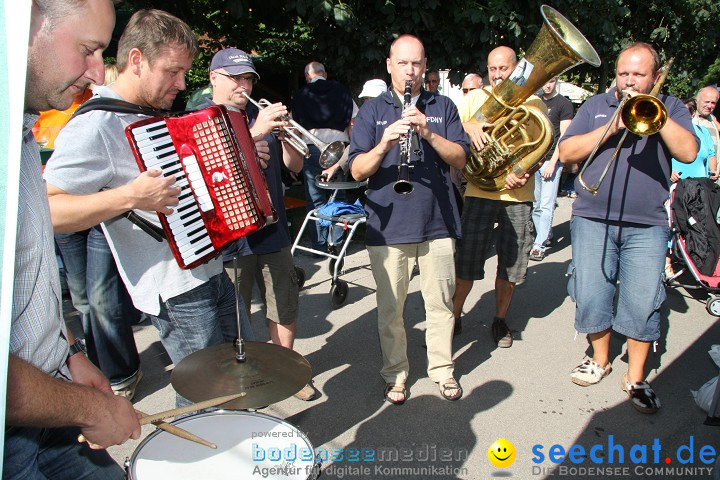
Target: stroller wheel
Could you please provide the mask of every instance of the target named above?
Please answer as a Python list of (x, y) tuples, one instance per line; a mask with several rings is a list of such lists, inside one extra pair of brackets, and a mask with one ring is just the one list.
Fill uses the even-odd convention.
[(331, 288), (331, 297), (330, 299), (333, 309), (336, 309), (343, 305), (347, 298), (348, 290), (348, 284), (344, 281), (340, 280), (336, 280), (334, 284)]
[(706, 309), (708, 313), (716, 317), (720, 317), (720, 296), (714, 295), (710, 295), (706, 303)]
[(306, 279), (305, 272), (302, 268), (295, 266), (297, 267), (294, 267), (297, 279), (297, 283), (299, 290), (302, 290)]

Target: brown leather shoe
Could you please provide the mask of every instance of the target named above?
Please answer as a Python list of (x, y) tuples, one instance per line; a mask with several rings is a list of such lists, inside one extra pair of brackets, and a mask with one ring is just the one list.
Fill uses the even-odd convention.
[(314, 400), (317, 396), (317, 392), (311, 384), (307, 384), (298, 392), (294, 396), (299, 399), (305, 401), (310, 401)]

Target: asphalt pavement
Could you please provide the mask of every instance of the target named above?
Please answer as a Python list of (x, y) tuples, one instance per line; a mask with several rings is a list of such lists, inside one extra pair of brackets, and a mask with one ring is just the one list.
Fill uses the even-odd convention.
[[(715, 455), (708, 450), (720, 451), (720, 428), (703, 425), (706, 415), (695, 403), (690, 394), (719, 372), (707, 353), (712, 344), (720, 343), (720, 324), (705, 311), (704, 295), (671, 288), (662, 310), (662, 336), (649, 359), (649, 380), (663, 403), (659, 413), (647, 416), (632, 409), (619, 381), (627, 366), (623, 338), (613, 337), (613, 372), (599, 384), (584, 388), (571, 383), (568, 375), (589, 350), (585, 336), (574, 334), (574, 305), (566, 294), (566, 273), (571, 257), (569, 230), (571, 198), (559, 198), (554, 221), (555, 242), (543, 261), (530, 264), (526, 283), (517, 287), (507, 320), (516, 340), (510, 349), (496, 348), (489, 330), (494, 311), (494, 256), (485, 263), (489, 278), (476, 282), (465, 305), (462, 334), (454, 338), (455, 374), (465, 393), (457, 403), (442, 399), (436, 386), (426, 375), (423, 302), (417, 276), (412, 280), (405, 311), (410, 363), (409, 398), (402, 407), (383, 402), (383, 381), (379, 375), (381, 355), (377, 336), (375, 286), (360, 231), (350, 246), (341, 278), (349, 283), (347, 302), (335, 310), (330, 303), (331, 277), (327, 259), (318, 259), (302, 253), (295, 255), (296, 264), (306, 272), (306, 283), (300, 295), (300, 315), (295, 349), (312, 364), (314, 384), (322, 396), (310, 403), (292, 397), (260, 410), (266, 420), (294, 433), (280, 448), (311, 446), (322, 459), (322, 478), (381, 479), (478, 479), (492, 477), (512, 477), (522, 479), (569, 478), (709, 478)], [(169, 379), (172, 367), (153, 327), (147, 322), (134, 328), (145, 375), (133, 401), (140, 411), (153, 413), (173, 408), (176, 398)], [(153, 433), (156, 427), (144, 426), (142, 439), (108, 449), (117, 462), (135, 461), (160, 442)], [(231, 473), (227, 478), (272, 478), (273, 469), (287, 460), (284, 452), (279, 461), (257, 461), (249, 474), (231, 462), (219, 469)], [(216, 434), (223, 437), (254, 433), (251, 415), (241, 413), (225, 417), (229, 426)], [(253, 301), (251, 322), (260, 341), (269, 339), (262, 308), (256, 296)], [(501, 438), (510, 442), (498, 444), (516, 457), (503, 461), (501, 469), (489, 461), (488, 450)], [(210, 472), (202, 478), (221, 478)], [(293, 227), (299, 228), (297, 211)]]

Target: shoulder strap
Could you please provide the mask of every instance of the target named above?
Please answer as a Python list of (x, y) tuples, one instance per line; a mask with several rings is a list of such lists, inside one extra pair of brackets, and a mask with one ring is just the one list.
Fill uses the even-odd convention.
[(101, 97), (96, 97), (84, 102), (74, 113), (70, 120), (89, 111), (96, 110), (101, 110), (120, 113), (135, 114), (139, 114), (151, 116), (168, 116), (170, 112), (162, 110), (157, 110), (147, 107), (140, 106), (120, 99)]

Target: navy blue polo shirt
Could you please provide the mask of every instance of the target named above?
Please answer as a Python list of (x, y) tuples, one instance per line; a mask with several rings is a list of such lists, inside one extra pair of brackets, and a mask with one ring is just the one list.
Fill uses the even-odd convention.
[[(663, 205), (669, 194), (671, 166), (671, 155), (660, 134), (641, 136), (628, 133), (616, 160), (607, 173), (596, 196), (581, 188), (580, 182), (576, 179), (575, 186), (578, 197), (573, 204), (573, 214), (581, 217), (606, 221), (623, 222), (645, 225), (667, 225), (668, 220)], [(608, 92), (591, 97), (581, 106), (560, 142), (577, 135), (583, 135), (607, 124), (619, 104), (614, 88)], [(590, 185), (595, 184), (619, 143), (623, 132), (619, 132), (599, 148), (595, 158), (583, 174), (583, 180)], [(665, 103), (669, 117), (695, 136), (691, 117), (687, 108), (675, 97), (660, 95), (660, 99)]]
[[(460, 237), (460, 225), (456, 202), (451, 187), (450, 168), (425, 140), (420, 140), (423, 158), (419, 163), (413, 154), (411, 171), (409, 179), (414, 187), (413, 193), (401, 196), (392, 189), (398, 178), (398, 167), (400, 160), (400, 148), (397, 144), (385, 155), (379, 168), (368, 180), (365, 207), (367, 218), (365, 244), (372, 246), (417, 243), (435, 239)], [(349, 158), (350, 167), (357, 155), (368, 152), (379, 143), (386, 128), (401, 118), (402, 108), (395, 103), (392, 93), (388, 91), (362, 106), (356, 118), (352, 133)], [(462, 146), (466, 157), (469, 153), (469, 141), (463, 129), (456, 107), (448, 97), (423, 91), (415, 104), (427, 117), (429, 127), (434, 133)]]

